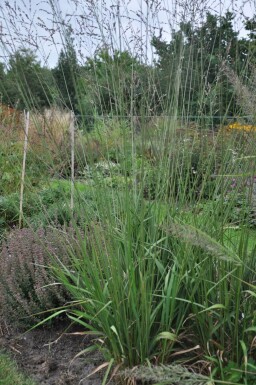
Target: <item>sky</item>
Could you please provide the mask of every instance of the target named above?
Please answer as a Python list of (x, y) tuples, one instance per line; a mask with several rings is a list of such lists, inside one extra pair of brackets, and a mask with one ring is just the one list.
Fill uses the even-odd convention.
[(122, 49), (128, 49), (134, 53), (139, 51), (150, 61), (153, 54), (150, 44), (151, 37), (156, 34), (169, 42), (171, 35), (171, 30), (176, 28), (181, 20), (192, 20), (195, 24), (201, 22), (204, 18), (206, 8), (213, 13), (222, 14), (229, 10), (236, 14), (234, 26), (241, 36), (246, 36), (246, 32), (243, 28), (241, 21), (245, 17), (252, 17), (256, 12), (256, 0), (138, 0), (0, 0), (0, 32), (1, 36), (0, 53), (0, 61), (8, 61), (9, 54), (14, 52), (18, 47), (24, 46), (29, 47), (35, 51), (42, 64), (52, 67), (56, 65), (59, 53), (63, 45), (63, 38), (66, 26), (71, 25), (73, 32), (74, 42), (81, 64), (85, 61), (86, 57), (93, 55), (96, 49), (106, 44)]

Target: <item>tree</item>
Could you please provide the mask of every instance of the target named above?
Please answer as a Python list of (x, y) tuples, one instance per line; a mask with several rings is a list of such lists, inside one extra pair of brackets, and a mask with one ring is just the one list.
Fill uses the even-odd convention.
[(224, 115), (228, 112), (234, 114), (237, 107), (233, 97), (233, 91), (231, 86), (222, 70), (223, 64), (228, 64), (237, 70), (241, 71), (245, 64), (246, 58), (243, 46), (239, 44), (238, 33), (234, 31), (233, 24), (234, 15), (228, 11), (224, 16), (217, 16), (207, 12), (205, 21), (199, 26), (195, 27), (191, 22), (185, 23), (181, 23), (178, 31), (173, 31), (171, 41), (167, 43), (156, 37), (153, 39), (152, 44), (155, 49), (158, 59), (156, 65), (159, 71), (160, 85), (160, 92), (165, 98), (166, 109), (170, 105), (174, 105), (180, 115), (207, 115), (214, 116)]
[(10, 56), (7, 68), (7, 72), (5, 77), (3, 86), (4, 90), (3, 95), (3, 102), (17, 108), (23, 109), (26, 108), (42, 108), (50, 105), (51, 101), (51, 73), (49, 69), (41, 66), (34, 53), (30, 49), (22, 48)]
[(153, 84), (150, 80), (150, 73), (152, 76), (152, 68), (141, 63), (127, 51), (116, 51), (111, 55), (107, 49), (103, 49), (95, 54), (94, 58), (88, 58), (86, 63), (82, 70), (80, 89), (80, 99), (84, 101), (84, 112), (92, 110), (98, 114), (110, 114), (126, 116), (149, 114), (155, 103), (156, 96)]
[(66, 34), (66, 43), (65, 48), (62, 49), (59, 56), (57, 65), (52, 72), (55, 79), (56, 83), (59, 93), (59, 99), (58, 103), (70, 109), (77, 110), (77, 86), (79, 75), (79, 67), (76, 52), (73, 44), (73, 40), (71, 34), (71, 29), (69, 29)]
[(253, 41), (255, 41), (256, 39), (256, 17), (255, 15), (251, 18), (252, 19), (248, 18), (244, 21), (245, 28), (248, 32), (249, 30), (249, 39)]
[(256, 16), (250, 19), (248, 17), (244, 22), (245, 29), (248, 31), (248, 39), (243, 39), (245, 55), (249, 58), (248, 61), (251, 64), (255, 67), (256, 65)]
[(6, 76), (5, 67), (3, 63), (0, 63), (0, 103), (4, 102), (3, 101), (5, 92), (6, 92), (4, 84), (5, 84), (5, 80)]

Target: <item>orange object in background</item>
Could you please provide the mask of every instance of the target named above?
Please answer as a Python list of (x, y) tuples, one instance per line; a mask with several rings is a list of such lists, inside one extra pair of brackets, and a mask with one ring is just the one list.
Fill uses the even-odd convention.
[(22, 112), (12, 107), (4, 105), (5, 104), (0, 104), (0, 125), (5, 127), (17, 128), (21, 127), (22, 124), (23, 126), (23, 116)]

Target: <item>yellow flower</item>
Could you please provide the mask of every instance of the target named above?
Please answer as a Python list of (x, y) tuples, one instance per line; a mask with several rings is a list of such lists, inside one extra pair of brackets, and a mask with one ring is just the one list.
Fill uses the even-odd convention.
[(227, 126), (226, 125), (226, 129), (230, 131), (231, 130), (236, 130), (250, 132), (256, 132), (256, 126), (247, 124), (243, 124), (238, 122), (233, 122), (235, 123), (232, 123)]

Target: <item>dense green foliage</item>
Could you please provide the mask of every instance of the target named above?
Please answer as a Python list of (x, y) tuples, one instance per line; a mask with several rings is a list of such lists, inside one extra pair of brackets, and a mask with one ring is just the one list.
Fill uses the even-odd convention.
[(10, 56), (6, 72), (1, 65), (1, 78), (2, 80), (0, 86), (1, 99), (4, 104), (19, 108), (19, 109), (30, 108), (36, 108), (38, 109), (49, 106), (52, 101), (52, 75), (50, 70), (45, 67), (42, 67), (38, 61), (35, 54), (29, 49), (22, 48)]
[(64, 106), (66, 108), (73, 109), (77, 112), (77, 95), (76, 97), (77, 80), (79, 77), (79, 70), (80, 70), (77, 59), (76, 53), (74, 49), (70, 30), (66, 34), (66, 42), (65, 49), (66, 50), (62, 49), (59, 55), (57, 66), (52, 70), (52, 73), (56, 83), (56, 98), (55, 103), (60, 106)]
[(2, 63), (0, 69), (1, 86), (0, 90), (3, 104), (20, 107), (36, 108), (47, 107), (51, 103), (74, 110), (83, 122), (85, 128), (90, 129), (93, 116), (105, 114), (124, 116), (145, 116), (159, 114), (165, 111), (168, 105), (176, 103), (178, 115), (194, 116), (213, 116), (215, 124), (220, 122), (219, 116), (232, 115), (243, 112), (233, 96), (233, 88), (223, 69), (227, 64), (240, 76), (249, 78), (255, 49), (254, 19), (245, 19), (244, 24), (248, 32), (248, 39), (240, 38), (233, 28), (234, 15), (229, 11), (223, 16), (207, 13), (205, 21), (199, 26), (193, 27), (191, 22), (181, 23), (178, 30), (173, 30), (170, 43), (162, 40), (161, 36), (154, 37), (151, 43), (156, 53), (156, 59), (154, 65), (145, 64), (141, 59), (127, 51), (122, 52), (118, 51), (111, 52), (106, 48), (96, 51), (94, 57), (88, 58), (85, 63), (79, 65), (74, 47), (70, 28), (65, 36), (65, 49), (61, 50), (56, 68), (50, 69), (41, 66), (33, 52), (22, 48), (11, 55), (6, 69)]
[[(222, 116), (227, 113), (232, 115), (236, 110), (236, 106), (231, 101), (233, 92), (221, 70), (223, 63), (229, 62), (231, 65), (235, 65), (236, 69), (241, 69), (247, 57), (248, 48), (243, 47), (238, 38), (238, 33), (235, 32), (232, 25), (233, 15), (228, 12), (225, 16), (221, 17), (208, 13), (205, 21), (201, 27), (193, 28), (192, 23), (181, 24), (179, 31), (173, 31), (171, 43), (167, 43), (156, 38), (153, 40), (153, 44), (159, 57), (158, 66), (161, 70), (160, 75), (162, 92), (169, 98), (178, 98), (177, 105), (181, 114), (181, 107), (186, 115), (200, 115)], [(170, 85), (174, 83), (177, 76), (180, 76), (179, 89), (171, 89)], [(181, 68), (181, 72), (177, 71)]]

